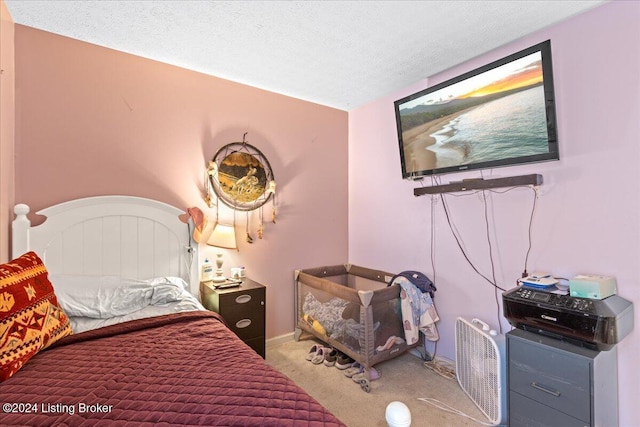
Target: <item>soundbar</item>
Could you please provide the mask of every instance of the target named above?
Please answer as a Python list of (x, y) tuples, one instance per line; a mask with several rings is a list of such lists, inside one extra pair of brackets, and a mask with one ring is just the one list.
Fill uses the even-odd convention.
[(531, 174), (518, 176), (489, 179), (471, 179), (445, 184), (426, 187), (414, 188), (414, 196), (420, 196), (428, 194), (437, 194), (442, 193), (489, 189), (505, 187), (528, 186), (526, 185), (540, 186), (543, 182), (543, 177), (539, 174)]

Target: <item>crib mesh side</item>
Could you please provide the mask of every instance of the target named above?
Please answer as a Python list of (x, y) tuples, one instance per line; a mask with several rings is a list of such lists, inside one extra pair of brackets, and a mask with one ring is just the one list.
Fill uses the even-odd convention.
[(297, 282), (297, 296), (298, 312), (297, 317), (298, 327), (312, 334), (329, 345), (353, 356), (361, 354), (360, 330), (362, 326), (359, 317), (361, 304), (356, 290), (351, 288), (347, 284), (348, 280), (347, 274), (332, 276), (328, 276), (321, 279), (311, 276), (305, 276)]
[[(306, 269), (299, 272), (296, 282), (297, 307), (296, 320), (296, 327), (313, 335), (327, 344), (347, 354), (367, 368), (379, 362), (394, 357), (407, 349), (404, 339), (398, 286), (388, 287), (384, 280), (392, 277), (387, 274), (381, 275), (379, 271), (360, 268), (358, 276), (338, 266), (317, 268), (310, 271), (316, 275), (308, 274)], [(361, 299), (363, 291), (367, 296)]]

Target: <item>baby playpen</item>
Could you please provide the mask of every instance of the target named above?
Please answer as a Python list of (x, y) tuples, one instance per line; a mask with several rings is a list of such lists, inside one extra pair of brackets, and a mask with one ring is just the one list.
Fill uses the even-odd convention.
[(300, 339), (303, 332), (312, 335), (332, 347), (344, 353), (362, 365), (367, 373), (374, 365), (397, 356), (418, 344), (406, 345), (400, 303), (401, 286), (397, 285), (387, 286), (395, 274), (348, 264), (296, 270), (295, 275), (296, 305), (296, 340)]

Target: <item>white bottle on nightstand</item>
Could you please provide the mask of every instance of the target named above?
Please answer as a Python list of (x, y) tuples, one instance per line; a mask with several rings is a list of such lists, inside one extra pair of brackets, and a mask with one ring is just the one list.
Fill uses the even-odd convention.
[(214, 271), (213, 266), (207, 257), (205, 260), (202, 266), (201, 279), (201, 281), (210, 281), (213, 279), (214, 275)]

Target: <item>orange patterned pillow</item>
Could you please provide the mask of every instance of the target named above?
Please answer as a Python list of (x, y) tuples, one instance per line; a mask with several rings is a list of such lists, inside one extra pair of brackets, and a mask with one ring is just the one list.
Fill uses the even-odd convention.
[(59, 307), (53, 288), (48, 279), (48, 273), (40, 258), (33, 252), (29, 252), (9, 263), (0, 265), (0, 381), (4, 381), (14, 374), (32, 357), (39, 351), (47, 347), (59, 339), (72, 333), (68, 317)]

